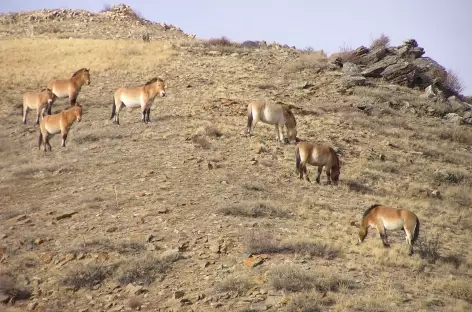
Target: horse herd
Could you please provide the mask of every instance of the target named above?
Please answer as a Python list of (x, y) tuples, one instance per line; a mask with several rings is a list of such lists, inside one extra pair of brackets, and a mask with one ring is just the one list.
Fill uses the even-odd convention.
[[(38, 144), (39, 150), (44, 144), (44, 152), (52, 150), (49, 140), (54, 134), (62, 133), (62, 147), (65, 147), (68, 132), (75, 121), (81, 122), (82, 114), (82, 105), (77, 102), (78, 94), (84, 84), (90, 85), (90, 69), (83, 68), (75, 72), (70, 79), (53, 80), (48, 83), (46, 88), (38, 92), (28, 92), (23, 95), (23, 123), (26, 124), (28, 111), (36, 108), (36, 122), (40, 129)], [(287, 141), (296, 145), (295, 150), (296, 170), (300, 178), (310, 182), (307, 172), (307, 164), (318, 167), (316, 181), (319, 185), (323, 167), (325, 167), (327, 178), (327, 183), (337, 185), (339, 181), (341, 164), (336, 152), (330, 146), (305, 142), (301, 142), (297, 137), (297, 133), (295, 116), (289, 108), (283, 105), (258, 101), (250, 102), (247, 108), (247, 133), (251, 136), (258, 121), (275, 126), (276, 140), (283, 143)], [(386, 230), (401, 230), (405, 232), (410, 256), (413, 252), (413, 245), (418, 238), (420, 226), (419, 220), (415, 214), (409, 210), (393, 208), (377, 204), (368, 208), (363, 214), (359, 232), (358, 245), (364, 240), (370, 227), (376, 228), (384, 246), (389, 247)], [(150, 122), (150, 112), (152, 103), (158, 94), (163, 98), (166, 94), (166, 85), (163, 79), (153, 78), (140, 87), (128, 88), (120, 88), (115, 91), (111, 117), (114, 123), (119, 125), (119, 114), (124, 107), (131, 108), (141, 107), (141, 120), (145, 123)], [(57, 98), (68, 98), (71, 107), (56, 114), (52, 114), (52, 105)], [(287, 138), (284, 138), (284, 128), (286, 128)]]

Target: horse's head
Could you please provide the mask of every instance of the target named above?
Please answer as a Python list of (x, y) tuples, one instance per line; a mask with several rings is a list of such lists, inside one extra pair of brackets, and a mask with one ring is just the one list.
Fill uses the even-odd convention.
[(333, 166), (331, 169), (331, 176), (332, 182), (336, 185), (338, 185), (339, 181), (340, 174), (340, 170), (339, 166)]
[(56, 96), (52, 91), (51, 89), (46, 89), (45, 92), (46, 92), (47, 100), (47, 104), (52, 104), (56, 98)]
[(74, 107), (73, 111), (77, 121), (80, 122), (82, 117), (82, 105), (77, 102)]
[(292, 112), (288, 107), (284, 107), (283, 109), (283, 113), (285, 118), (285, 124), (287, 129), (287, 133), (288, 141), (293, 144), (298, 142), (297, 141), (297, 132), (296, 121), (294, 116)]
[(90, 85), (91, 82), (90, 77), (90, 69), (88, 69), (84, 68), (83, 75), (84, 75), (85, 83), (88, 85)]
[(158, 81), (156, 82), (156, 86), (159, 93), (161, 97), (167, 96), (166, 95), (166, 89), (167, 87), (163, 79), (158, 78)]
[(357, 243), (358, 245), (362, 243), (367, 235), (367, 228), (365, 226), (361, 225), (359, 230), (359, 234), (358, 243)]

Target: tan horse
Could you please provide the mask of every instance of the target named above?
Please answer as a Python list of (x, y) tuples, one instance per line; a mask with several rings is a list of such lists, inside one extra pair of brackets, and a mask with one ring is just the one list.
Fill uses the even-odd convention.
[(26, 124), (27, 122), (27, 117), (29, 110), (34, 109), (38, 110), (37, 111), (36, 124), (39, 124), (39, 118), (40, 116), (44, 117), (46, 111), (49, 111), (52, 105), (56, 98), (52, 90), (48, 89), (44, 89), (39, 92), (28, 92), (23, 95), (23, 123)]
[(143, 86), (134, 88), (120, 88), (115, 91), (111, 117), (110, 119), (114, 119), (114, 123), (119, 124), (119, 112), (125, 107), (132, 108), (141, 107), (142, 116), (141, 120), (145, 123), (150, 122), (150, 108), (155, 98), (158, 94), (163, 98), (166, 94), (166, 83), (160, 78), (153, 78)]
[(50, 137), (56, 134), (61, 133), (62, 137), (62, 147), (65, 147), (65, 143), (67, 138), (67, 135), (72, 125), (76, 120), (79, 122), (81, 121), (82, 113), (82, 106), (77, 102), (76, 104), (68, 109), (61, 112), (53, 115), (49, 115), (44, 117), (40, 124), (40, 131), (38, 145), (38, 149), (40, 149), (42, 144), (44, 144), (44, 151), (47, 151), (46, 147), (49, 147), (49, 151), (53, 150), (49, 142)]
[(419, 220), (415, 214), (409, 210), (392, 208), (377, 204), (375, 204), (366, 210), (363, 215), (359, 233), (359, 239), (358, 244), (362, 243), (367, 235), (369, 227), (374, 227), (376, 228), (383, 243), (384, 247), (390, 247), (387, 237), (386, 230), (404, 230), (406, 235), (406, 241), (409, 246), (409, 255), (413, 254), (413, 245), (418, 238), (420, 229), (420, 224)]
[[(69, 98), (69, 102), (71, 106), (75, 104), (79, 93), (81, 89), (84, 84), (90, 85), (90, 69), (82, 68), (73, 74), (71, 78), (62, 80), (53, 80), (48, 83), (47, 87), (52, 90), (55, 95), (59, 98)], [(47, 114), (51, 114), (50, 109)]]
[(326, 172), (328, 184), (331, 184), (331, 180), (336, 185), (338, 184), (339, 180), (341, 164), (336, 152), (330, 147), (326, 145), (318, 145), (305, 142), (301, 142), (296, 147), (296, 170), (302, 180), (304, 173), (306, 181), (310, 181), (307, 171), (307, 164), (319, 167), (315, 182), (320, 183), (320, 178), (323, 168), (326, 167)]
[(287, 129), (287, 135), (289, 143), (294, 143), (298, 141), (297, 136), (296, 120), (290, 109), (282, 105), (278, 104), (267, 103), (259, 101), (250, 102), (247, 108), (248, 117), (247, 122), (247, 132), (251, 136), (257, 123), (261, 121), (267, 124), (275, 125), (276, 137), (276, 141), (284, 142), (284, 136), (283, 132), (284, 124)]

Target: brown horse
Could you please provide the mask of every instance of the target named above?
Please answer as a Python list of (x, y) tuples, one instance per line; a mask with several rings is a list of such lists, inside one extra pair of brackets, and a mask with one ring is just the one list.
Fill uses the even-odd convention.
[(114, 119), (114, 123), (119, 124), (119, 112), (125, 107), (132, 108), (141, 107), (142, 116), (141, 120), (145, 123), (150, 122), (150, 108), (155, 98), (158, 94), (163, 98), (166, 94), (166, 83), (160, 78), (153, 78), (144, 85), (144, 86), (132, 88), (120, 88), (115, 91), (111, 117), (110, 119)]
[(336, 153), (330, 146), (313, 144), (305, 142), (301, 142), (296, 147), (296, 170), (302, 180), (304, 173), (306, 181), (310, 181), (307, 171), (307, 164), (319, 167), (315, 182), (320, 183), (320, 178), (324, 165), (326, 168), (326, 172), (328, 184), (331, 184), (331, 180), (336, 186), (339, 181), (341, 163)]
[(390, 247), (387, 237), (386, 230), (404, 230), (406, 235), (406, 241), (409, 246), (409, 255), (413, 254), (413, 245), (418, 238), (420, 229), (420, 223), (418, 217), (412, 212), (408, 210), (392, 208), (377, 204), (375, 204), (366, 210), (363, 215), (359, 233), (359, 239), (358, 244), (362, 243), (367, 235), (369, 227), (374, 227), (376, 228), (383, 243), (384, 247)]
[(40, 131), (38, 145), (38, 149), (40, 149), (42, 144), (44, 144), (44, 151), (46, 152), (46, 147), (49, 147), (49, 151), (53, 150), (49, 142), (50, 137), (56, 134), (61, 133), (62, 137), (62, 147), (65, 147), (65, 143), (67, 138), (67, 135), (72, 125), (76, 119), (79, 123), (81, 121), (82, 113), (82, 106), (77, 102), (75, 105), (66, 110), (59, 113), (53, 115), (49, 115), (44, 117), (40, 124)]
[[(69, 102), (72, 107), (75, 104), (79, 93), (81, 89), (84, 84), (90, 85), (90, 69), (82, 68), (73, 74), (71, 78), (62, 80), (53, 80), (48, 83), (47, 87), (52, 90), (55, 95), (59, 98), (69, 98)], [(50, 107), (48, 113), (51, 114)]]
[(267, 124), (275, 125), (276, 137), (276, 141), (284, 142), (284, 136), (283, 131), (284, 125), (287, 129), (287, 135), (289, 143), (294, 143), (298, 141), (296, 136), (297, 134), (296, 121), (294, 116), (290, 109), (285, 106), (278, 104), (267, 103), (260, 101), (250, 102), (247, 108), (248, 117), (247, 122), (247, 131), (250, 136), (259, 120)]
[(27, 121), (27, 117), (29, 110), (33, 109), (37, 109), (36, 124), (39, 124), (39, 120), (40, 114), (43, 118), (46, 111), (49, 111), (52, 105), (56, 98), (52, 90), (48, 89), (44, 89), (39, 92), (28, 92), (23, 95), (23, 122), (25, 125)]

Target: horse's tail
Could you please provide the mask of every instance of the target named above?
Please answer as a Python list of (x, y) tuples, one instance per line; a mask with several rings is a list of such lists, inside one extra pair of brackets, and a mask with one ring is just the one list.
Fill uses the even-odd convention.
[(114, 118), (116, 114), (116, 107), (114, 99), (113, 102), (112, 107), (112, 111), (111, 115), (110, 120)]
[(252, 125), (253, 117), (252, 110), (251, 106), (248, 110), (248, 115), (247, 124), (248, 132), (249, 132)]
[(417, 218), (414, 234), (412, 239), (412, 243), (416, 242), (419, 236), (420, 226), (420, 222), (418, 218)]
[(300, 171), (300, 166), (301, 160), (299, 150), (299, 146), (297, 145), (295, 150), (296, 158), (296, 172), (299, 173)]

